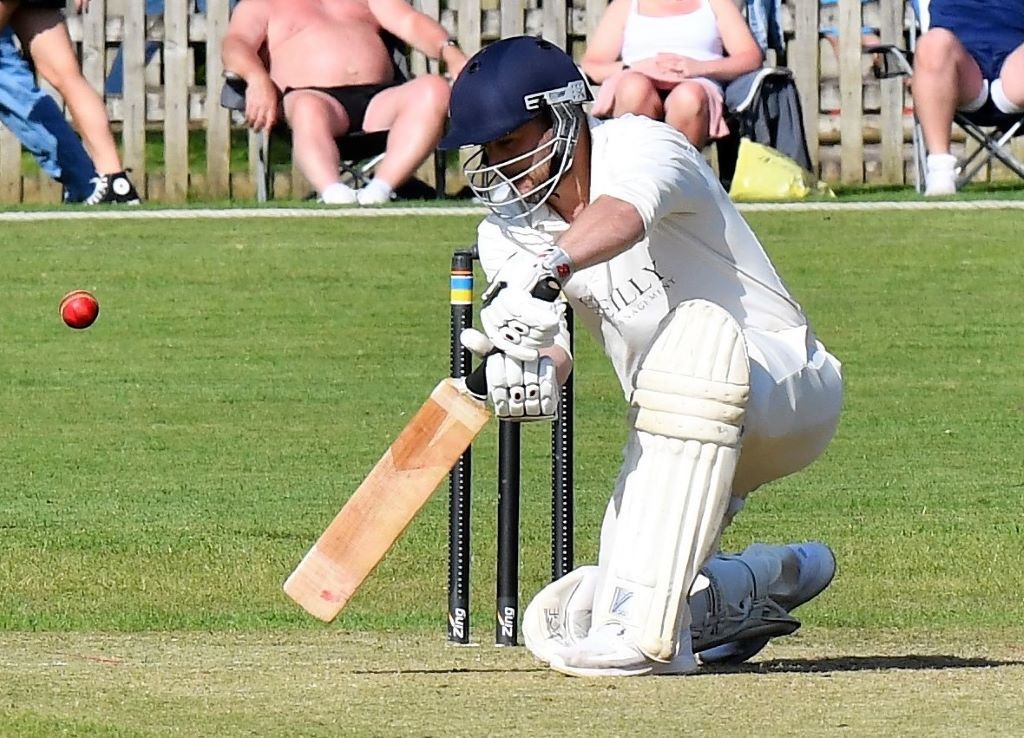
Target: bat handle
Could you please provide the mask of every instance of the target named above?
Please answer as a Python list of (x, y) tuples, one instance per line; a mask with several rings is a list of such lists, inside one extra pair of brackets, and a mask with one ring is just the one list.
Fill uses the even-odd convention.
[[(485, 399), (487, 395), (486, 368), (486, 358), (500, 352), (496, 347), (486, 354), (472, 373), (466, 377), (465, 386), (470, 393), (480, 399)], [(561, 291), (561, 286), (558, 280), (553, 277), (548, 277), (538, 282), (531, 291), (532, 297), (554, 303)]]

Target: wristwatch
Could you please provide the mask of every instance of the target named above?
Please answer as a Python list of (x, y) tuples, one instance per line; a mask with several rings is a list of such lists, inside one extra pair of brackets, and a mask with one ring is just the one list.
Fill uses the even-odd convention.
[(438, 58), (443, 60), (443, 56), (445, 49), (450, 47), (459, 48), (459, 45), (458, 41), (452, 38), (448, 38), (442, 45), (439, 51)]

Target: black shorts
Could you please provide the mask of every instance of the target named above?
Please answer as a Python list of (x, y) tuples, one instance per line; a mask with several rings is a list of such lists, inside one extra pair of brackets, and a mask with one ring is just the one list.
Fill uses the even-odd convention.
[(19, 4), (22, 7), (36, 9), (47, 9), (64, 10), (67, 3), (63, 0), (22, 0)]
[(282, 98), (295, 91), (310, 90), (324, 93), (335, 99), (345, 110), (348, 116), (350, 124), (348, 133), (362, 132), (366, 110), (374, 97), (381, 92), (401, 84), (393, 81), (388, 83), (369, 85), (360, 85), (329, 87), (310, 86), (306, 87), (289, 87), (284, 90)]

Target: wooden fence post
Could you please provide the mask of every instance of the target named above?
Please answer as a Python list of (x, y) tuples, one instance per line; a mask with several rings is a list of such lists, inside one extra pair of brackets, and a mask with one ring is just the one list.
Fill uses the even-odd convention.
[(864, 180), (863, 97), (862, 47), (861, 38), (862, 18), (860, 0), (839, 0), (839, 63), (841, 107), (840, 111), (841, 167), (841, 181), (845, 184), (861, 184)]
[(230, 128), (231, 120), (229, 111), (220, 105), (220, 93), (223, 83), (223, 66), (221, 56), (221, 42), (226, 32), (229, 16), (229, 0), (208, 0), (206, 22), (206, 89), (205, 100), (206, 122), (206, 195), (223, 199), (230, 195), (230, 155), (231, 143)]
[[(881, 80), (881, 117), (880, 121), (882, 178), (885, 183), (900, 184), (904, 182), (904, 78), (898, 78)], [(904, 0), (880, 0), (879, 29), (882, 43), (904, 47)]]
[(188, 30), (190, 3), (179, 0), (166, 3), (164, 13), (164, 85), (163, 90), (164, 106), (163, 132), (165, 171), (165, 198), (173, 203), (186, 200), (189, 177), (189, 149), (188, 145), (189, 129), (189, 59)]
[(136, 1), (126, 4), (124, 19), (123, 57), (122, 158), (126, 167), (132, 170), (132, 179), (144, 197), (148, 195), (145, 149), (146, 121), (146, 93), (144, 75), (145, 62), (146, 24), (143, 2)]
[(805, 135), (813, 166), (820, 167), (819, 137), (820, 99), (819, 75), (820, 63), (819, 36), (819, 9), (818, 0), (796, 0), (794, 7), (794, 39), (789, 45), (787, 63), (794, 73), (794, 77), (801, 100)]

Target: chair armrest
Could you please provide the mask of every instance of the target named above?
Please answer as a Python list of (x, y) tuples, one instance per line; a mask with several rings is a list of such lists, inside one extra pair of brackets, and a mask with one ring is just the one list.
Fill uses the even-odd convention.
[(245, 108), (245, 95), (247, 84), (245, 80), (240, 76), (232, 72), (225, 71), (223, 75), (224, 79), (224, 84), (221, 91), (220, 100), (220, 105), (228, 110), (244, 112)]
[(785, 67), (762, 67), (731, 81), (726, 87), (726, 106), (731, 113), (742, 113), (749, 109), (754, 100), (758, 97), (765, 82), (770, 79), (792, 80), (792, 71)]
[(887, 79), (905, 76), (911, 76), (913, 72), (911, 52), (890, 44), (880, 44), (863, 47), (863, 53), (879, 55), (880, 63), (873, 66), (874, 76), (879, 79)]

